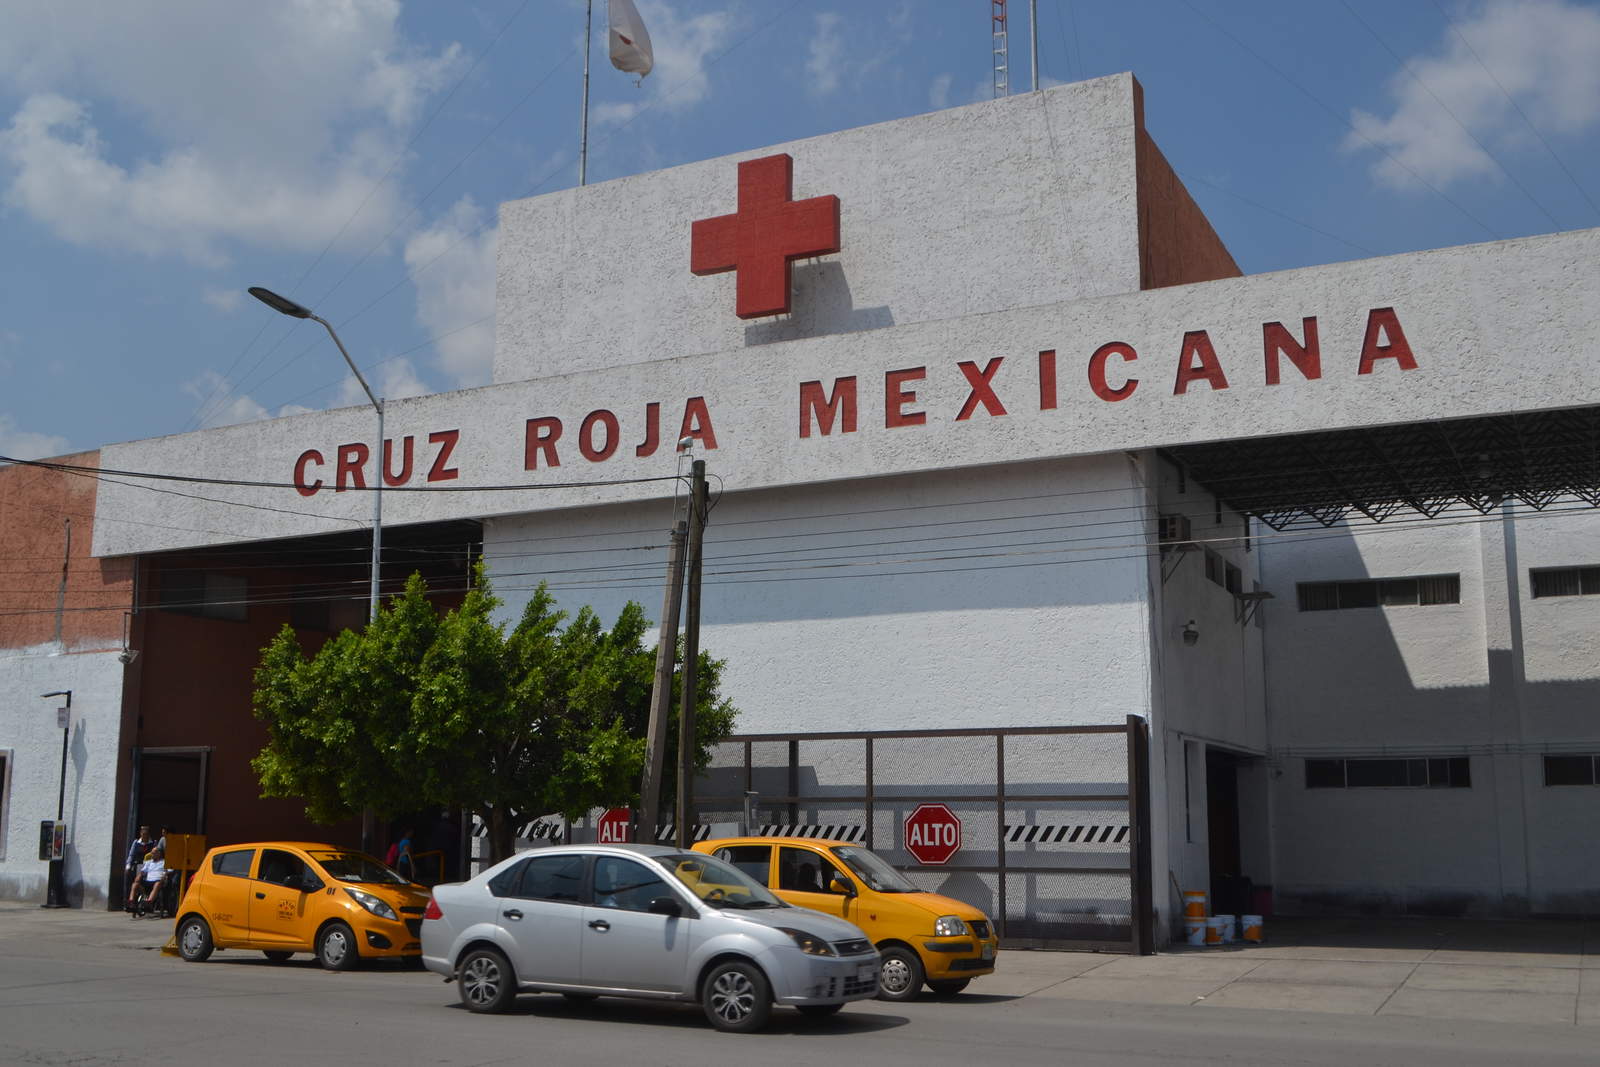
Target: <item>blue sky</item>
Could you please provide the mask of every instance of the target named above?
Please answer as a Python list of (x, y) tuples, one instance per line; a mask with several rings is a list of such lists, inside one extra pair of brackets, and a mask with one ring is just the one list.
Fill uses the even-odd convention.
[[(491, 357), (495, 210), (502, 201), (576, 185), (583, 0), (131, 0), (11, 0), (0, 20), (0, 454), (30, 457), (364, 400), (320, 329), (275, 315), (243, 294), (261, 284), (295, 297), (332, 320), (381, 395), (401, 396), (487, 382)], [(1313, 4), (1236, 0), (1039, 0), (1040, 73), (1045, 85), (1132, 70), (1145, 86), (1147, 125), (1247, 273), (1600, 225), (1600, 6), (1568, 0), (1353, 0)], [(604, 0), (596, 0), (589, 175), (592, 182), (991, 97), (989, 0), (637, 0), (656, 47), (657, 68), (640, 86), (605, 62)], [(1028, 88), (1027, 0), (1011, 0), (1011, 89)]]

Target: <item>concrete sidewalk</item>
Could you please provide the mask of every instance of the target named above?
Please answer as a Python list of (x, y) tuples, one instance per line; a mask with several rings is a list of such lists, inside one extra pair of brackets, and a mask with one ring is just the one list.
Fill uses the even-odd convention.
[(1205, 948), (1179, 945), (1151, 958), (1073, 953), (1007, 952), (1000, 972), (973, 985), (974, 992), (1066, 999), (1367, 1015), (1393, 1015), (1503, 1022), (1600, 1026), (1600, 922), (1550, 921), (1371, 920), (1279, 920), (1268, 925), (1269, 942)]
[[(1600, 1027), (1600, 922), (1566, 921), (1499, 922), (1443, 920), (1279, 920), (1268, 924), (1266, 944), (1204, 948), (1176, 947), (1152, 957), (1080, 952), (1002, 951), (997, 974), (975, 980), (968, 993), (999, 998), (1060, 999), (1211, 1008), (1215, 1007)], [(122, 912), (42, 909), (33, 905), (0, 902), (0, 943), (20, 939), (155, 952), (174, 931), (171, 920), (131, 919)]]

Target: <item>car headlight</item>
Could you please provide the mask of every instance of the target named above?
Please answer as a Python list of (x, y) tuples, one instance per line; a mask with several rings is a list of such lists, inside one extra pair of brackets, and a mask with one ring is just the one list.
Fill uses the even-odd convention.
[(386, 901), (372, 894), (345, 886), (345, 892), (368, 912), (379, 917), (393, 921), (398, 921), (398, 915)]
[(944, 937), (961, 936), (969, 933), (966, 922), (958, 916), (944, 916), (936, 919), (934, 936)]
[(792, 938), (799, 950), (808, 955), (823, 956), (832, 956), (836, 955), (831, 945), (823, 939), (801, 930), (790, 928), (778, 928)]

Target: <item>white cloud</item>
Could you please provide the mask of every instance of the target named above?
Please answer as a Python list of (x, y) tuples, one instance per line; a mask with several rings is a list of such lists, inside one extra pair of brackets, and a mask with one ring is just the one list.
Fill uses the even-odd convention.
[[(640, 15), (650, 33), (656, 66), (640, 87), (653, 109), (678, 114), (691, 110), (709, 97), (712, 92), (706, 62), (726, 44), (734, 27), (734, 15), (729, 11), (713, 11), (685, 17), (663, 0), (639, 0)], [(595, 125), (625, 123), (646, 106), (646, 100), (598, 104), (591, 106), (591, 120)]]
[(70, 451), (68, 440), (62, 436), (20, 430), (11, 416), (0, 413), (0, 454), (19, 459), (37, 459), (61, 455)]
[(815, 16), (816, 30), (809, 44), (806, 72), (809, 79), (807, 90), (813, 96), (823, 96), (836, 92), (840, 85), (840, 66), (843, 54), (844, 44), (839, 28), (843, 17), (835, 13), (820, 13)]
[(953, 80), (953, 75), (946, 73), (936, 77), (929, 88), (929, 102), (931, 109), (940, 110), (950, 107), (950, 91)]
[(238, 289), (229, 289), (207, 288), (202, 294), (204, 301), (222, 313), (230, 314), (242, 306), (243, 292)]
[[(213, 370), (206, 370), (193, 379), (180, 385), (180, 391), (195, 401), (197, 413), (204, 412), (197, 426), (202, 429), (232, 425), (303, 413), (314, 409), (292, 403), (286, 404), (275, 410), (269, 409), (248, 395), (234, 393), (233, 382)], [(348, 378), (348, 385), (354, 388), (363, 404), (368, 403), (353, 378)]]
[[(426, 55), (405, 42), (399, 30), (400, 0), (300, 0), (267, 4), (172, 0), (159, 4), (104, 4), (89, 0), (16, 0), (7, 7), (5, 34), (0, 36), (0, 80), (24, 99), (0, 137), (0, 171), (5, 201), (73, 243), (218, 263), (234, 242), (304, 251), (319, 249), (355, 213), (400, 146), (423, 101), (461, 66), (457, 45)], [(400, 207), (393, 185), (384, 185), (344, 233), (350, 244), (369, 242), (389, 227)]]
[[(1472, 16), (1447, 29), (1436, 53), (1410, 60), (1408, 69), (1395, 72), (1388, 86), (1395, 108), (1386, 118), (1355, 109), (1350, 120), (1356, 132), (1345, 139), (1346, 149), (1371, 152), (1377, 144), (1389, 154), (1373, 161), (1373, 174), (1380, 183), (1398, 188), (1416, 187), (1418, 177), (1436, 186), (1499, 173), (1499, 168), (1460, 125), (1497, 154), (1527, 148), (1533, 136), (1506, 96), (1507, 92), (1543, 133), (1560, 135), (1580, 133), (1600, 121), (1600, 10), (1565, 0), (1491, 0)], [(1471, 43), (1470, 51), (1455, 29)]]
[(418, 297), (418, 320), (436, 340), (437, 364), (457, 386), (485, 385), (491, 378), (494, 351), (495, 269), (498, 227), (484, 225), (483, 214), (470, 197), (464, 197), (430, 227), (411, 236), (404, 249), (405, 264), (413, 275)]
[[(367, 372), (368, 380), (377, 396), (386, 402), (434, 392), (420, 379), (410, 359), (394, 358), (381, 363)], [(336, 407), (360, 406), (370, 408), (371, 401), (354, 376), (347, 376), (340, 385), (337, 399), (329, 406)]]

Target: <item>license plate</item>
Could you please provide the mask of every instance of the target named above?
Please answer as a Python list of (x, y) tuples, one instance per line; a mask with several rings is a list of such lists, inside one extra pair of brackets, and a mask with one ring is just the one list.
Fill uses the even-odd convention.
[(876, 974), (876, 966), (872, 963), (858, 965), (857, 978), (860, 980), (871, 980), (875, 978)]
[(985, 960), (992, 960), (994, 957), (995, 949), (993, 944), (985, 943), (982, 947), (981, 954), (981, 958)]

